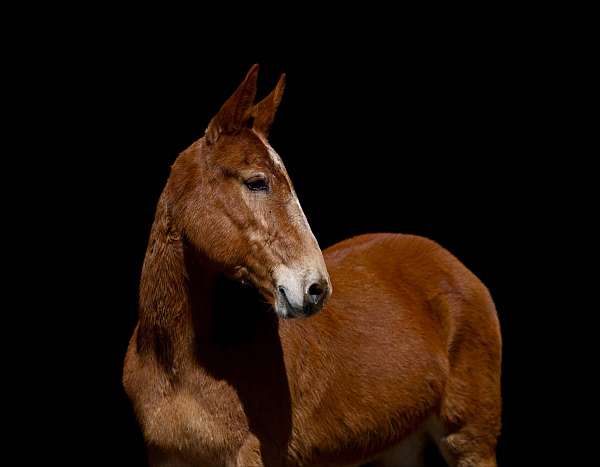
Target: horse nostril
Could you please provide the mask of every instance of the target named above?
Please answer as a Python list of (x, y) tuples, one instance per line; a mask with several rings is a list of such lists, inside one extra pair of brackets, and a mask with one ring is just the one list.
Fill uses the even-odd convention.
[(314, 303), (318, 303), (321, 298), (323, 297), (324, 293), (324, 287), (319, 283), (313, 283), (308, 289), (308, 293)]

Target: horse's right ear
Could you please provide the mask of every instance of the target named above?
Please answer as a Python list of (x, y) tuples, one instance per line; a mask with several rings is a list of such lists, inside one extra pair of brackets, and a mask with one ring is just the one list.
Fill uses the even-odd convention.
[(254, 118), (253, 129), (267, 138), (276, 113), (282, 98), (285, 87), (286, 74), (282, 74), (274, 90), (266, 97), (252, 108), (251, 113)]
[(234, 93), (223, 105), (219, 111), (210, 122), (205, 132), (206, 140), (209, 144), (215, 143), (221, 134), (233, 134), (245, 127), (251, 116), (250, 111), (254, 101), (256, 93), (256, 89), (258, 69), (258, 65), (254, 64), (251, 68), (242, 82)]

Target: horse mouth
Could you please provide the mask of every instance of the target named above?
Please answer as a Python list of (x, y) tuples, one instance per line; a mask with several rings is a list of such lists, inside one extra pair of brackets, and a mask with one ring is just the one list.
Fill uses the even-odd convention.
[[(276, 312), (284, 318), (292, 318), (297, 317), (296, 313), (293, 311), (293, 307), (289, 301), (284, 289), (282, 287), (278, 287), (278, 293), (279, 299), (276, 305)], [(279, 309), (281, 303), (283, 306), (283, 313)]]
[(317, 313), (319, 310), (310, 306), (296, 307), (289, 301), (284, 287), (279, 286), (277, 290), (278, 299), (276, 303), (275, 310), (283, 319), (306, 318)]

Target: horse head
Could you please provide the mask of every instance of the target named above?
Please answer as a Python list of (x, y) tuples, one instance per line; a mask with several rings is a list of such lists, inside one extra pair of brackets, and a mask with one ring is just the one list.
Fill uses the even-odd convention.
[(283, 318), (310, 316), (320, 310), (332, 291), (331, 283), (320, 248), (307, 221), (282, 160), (269, 143), (268, 135), (285, 87), (285, 74), (281, 77), (273, 91), (261, 101), (255, 104), (258, 65), (254, 65), (237, 89), (211, 120), (203, 137), (180, 155), (173, 166), (166, 190), (167, 202), (175, 228), (189, 244), (200, 252), (223, 273), (230, 277), (252, 284)]

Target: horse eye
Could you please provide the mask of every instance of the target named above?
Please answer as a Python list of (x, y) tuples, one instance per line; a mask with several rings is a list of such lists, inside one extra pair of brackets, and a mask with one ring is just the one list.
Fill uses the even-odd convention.
[(268, 185), (266, 179), (261, 177), (254, 177), (249, 179), (244, 182), (247, 188), (251, 191), (268, 191)]

